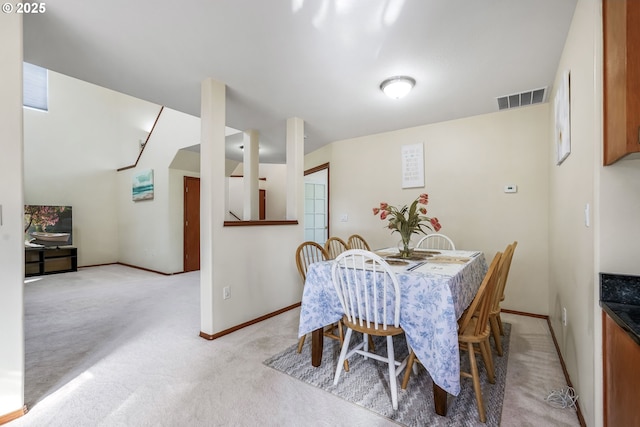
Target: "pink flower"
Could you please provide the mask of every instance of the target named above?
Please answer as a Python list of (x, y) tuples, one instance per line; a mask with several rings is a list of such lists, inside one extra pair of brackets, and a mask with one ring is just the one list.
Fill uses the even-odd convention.
[(436, 219), (435, 217), (430, 219), (430, 222), (436, 232), (440, 230), (441, 228), (441, 226), (437, 218)]
[(421, 205), (422, 204), (426, 205), (428, 202), (428, 194), (424, 193), (422, 194), (420, 194), (418, 201)]
[(422, 215), (426, 215), (427, 211), (427, 209), (423, 207), (419, 209), (419, 211)]
[(385, 210), (383, 210), (380, 215), (380, 219), (383, 220), (385, 220), (387, 216), (388, 212)]
[(379, 215), (377, 214), (381, 211), (380, 210), (379, 208), (373, 208), (373, 214), (375, 215)]
[(383, 210), (387, 210), (388, 206), (388, 203), (384, 202), (381, 202), (380, 205), (380, 209)]

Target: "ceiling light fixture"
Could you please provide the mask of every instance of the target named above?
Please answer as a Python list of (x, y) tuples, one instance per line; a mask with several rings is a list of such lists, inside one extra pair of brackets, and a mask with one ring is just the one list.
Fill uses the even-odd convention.
[(399, 99), (407, 95), (414, 86), (416, 82), (413, 78), (406, 76), (397, 76), (386, 79), (380, 85), (380, 89), (388, 96), (395, 99)]

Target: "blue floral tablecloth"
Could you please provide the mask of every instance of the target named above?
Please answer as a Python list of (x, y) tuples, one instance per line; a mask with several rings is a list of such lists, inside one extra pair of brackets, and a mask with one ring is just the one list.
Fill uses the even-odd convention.
[[(457, 320), (472, 301), (487, 271), (487, 264), (483, 253), (468, 251), (442, 251), (441, 258), (449, 257), (468, 258), (467, 263), (438, 261), (430, 258), (426, 264), (407, 272), (407, 267), (394, 268), (400, 284), (401, 302), (400, 325), (404, 330), (409, 344), (430, 374), (434, 382), (450, 394), (458, 396), (460, 389), (460, 360), (457, 330)], [(299, 328), (299, 338), (315, 330), (336, 322), (342, 318), (343, 312), (331, 280), (332, 261), (313, 263), (308, 269), (302, 299)]]

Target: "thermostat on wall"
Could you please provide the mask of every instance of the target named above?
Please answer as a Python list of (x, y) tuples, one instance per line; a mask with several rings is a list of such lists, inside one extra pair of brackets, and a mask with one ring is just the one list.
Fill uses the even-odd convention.
[(504, 190), (505, 193), (516, 193), (517, 191), (517, 185), (505, 185)]

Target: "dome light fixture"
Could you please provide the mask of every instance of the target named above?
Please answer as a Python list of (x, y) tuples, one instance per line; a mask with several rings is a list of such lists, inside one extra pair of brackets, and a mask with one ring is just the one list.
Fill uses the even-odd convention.
[(380, 84), (380, 88), (385, 94), (391, 98), (395, 99), (399, 99), (407, 95), (414, 86), (416, 82), (413, 78), (406, 76), (395, 76), (385, 80)]

